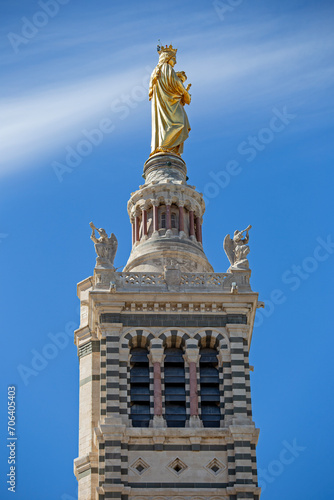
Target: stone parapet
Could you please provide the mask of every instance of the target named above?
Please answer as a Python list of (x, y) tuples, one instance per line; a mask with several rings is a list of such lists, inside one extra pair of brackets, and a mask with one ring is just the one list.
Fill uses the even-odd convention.
[(109, 269), (96, 269), (94, 275), (94, 290), (106, 290), (115, 292), (126, 291), (130, 290), (143, 292), (148, 291), (155, 291), (164, 292), (169, 291), (192, 292), (197, 290), (201, 293), (206, 293), (222, 291), (226, 291), (235, 294), (234, 288), (236, 283), (238, 289), (238, 293), (251, 292), (250, 280), (251, 270), (237, 271), (226, 273), (201, 272), (197, 273), (193, 272), (188, 273), (181, 271), (178, 267), (168, 266), (163, 272), (116, 272)]

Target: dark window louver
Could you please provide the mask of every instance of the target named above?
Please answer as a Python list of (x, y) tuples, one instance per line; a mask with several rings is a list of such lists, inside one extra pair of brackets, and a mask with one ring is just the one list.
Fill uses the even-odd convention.
[(186, 417), (186, 406), (185, 383), (185, 374), (183, 354), (182, 349), (172, 348), (168, 348), (165, 350), (164, 371), (165, 395), (165, 416), (168, 427), (185, 427)]
[(204, 427), (219, 427), (221, 418), (220, 403), (219, 373), (218, 368), (217, 352), (215, 349), (203, 348), (200, 351), (200, 379), (201, 401), (201, 416)]
[(148, 353), (147, 349), (141, 348), (133, 348), (131, 351), (131, 357), (130, 361), (131, 365), (130, 372), (130, 398), (131, 402), (130, 415), (133, 427), (149, 427), (149, 423), (151, 418), (150, 409), (150, 390), (149, 367)]

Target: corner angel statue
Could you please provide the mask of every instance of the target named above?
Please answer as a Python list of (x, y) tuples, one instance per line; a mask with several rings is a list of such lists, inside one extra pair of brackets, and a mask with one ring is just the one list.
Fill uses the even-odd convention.
[[(116, 236), (112, 232), (109, 238), (106, 232), (103, 228), (96, 228), (92, 222), (90, 222), (90, 226), (92, 229), (91, 239), (95, 244), (95, 250), (97, 255), (96, 264), (97, 267), (101, 267), (114, 269), (113, 265), (115, 257), (117, 251), (118, 243)], [(95, 232), (96, 230), (100, 237), (96, 239)]]
[[(247, 244), (249, 241), (249, 231), (252, 227), (250, 224), (245, 230), (241, 231), (236, 230), (232, 240), (229, 234), (225, 236), (223, 246), (226, 254), (229, 260), (231, 265), (229, 269), (232, 270), (242, 270), (249, 269), (249, 263), (247, 257), (250, 251), (249, 247)], [(243, 233), (247, 233), (243, 239)]]

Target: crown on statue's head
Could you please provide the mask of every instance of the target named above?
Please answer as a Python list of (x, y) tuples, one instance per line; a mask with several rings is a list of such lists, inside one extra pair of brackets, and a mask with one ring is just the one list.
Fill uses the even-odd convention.
[(171, 44), (168, 48), (167, 44), (164, 48), (164, 46), (157, 45), (157, 49), (159, 56), (164, 53), (167, 53), (171, 55), (171, 56), (175, 56), (177, 52), (177, 49), (174, 49)]

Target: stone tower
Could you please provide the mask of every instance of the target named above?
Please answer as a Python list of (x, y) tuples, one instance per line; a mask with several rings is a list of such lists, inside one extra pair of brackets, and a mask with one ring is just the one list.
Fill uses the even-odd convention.
[(256, 451), (258, 432), (252, 420), (249, 353), (258, 295), (251, 290), (248, 259), (248, 228), (225, 237), (224, 247), (231, 264), (227, 273), (215, 273), (203, 250), (202, 225), (205, 206), (202, 195), (187, 182), (187, 167), (181, 156), (190, 128), (184, 106), (191, 103), (190, 86), (184, 87), (185, 72), (174, 72), (177, 48), (158, 46), (159, 61), (151, 76), (149, 96), (152, 101), (152, 152), (144, 167), (144, 184), (132, 194), (127, 206), (132, 228), (132, 251), (123, 272), (117, 272), (113, 266), (117, 245), (117, 238), (90, 224), (97, 257), (94, 275), (77, 284), (81, 307), (81, 322), (75, 336), (80, 366), (79, 456), (73, 463), (79, 486), (79, 500), (258, 500), (260, 493), (257, 482)]
[(260, 493), (257, 483), (256, 448), (258, 432), (252, 419), (250, 387), (250, 368), (248, 358), (258, 294), (252, 291), (249, 282), (251, 271), (231, 266), (228, 273), (215, 273), (203, 252), (201, 226), (205, 207), (202, 196), (186, 180), (186, 165), (179, 155), (155, 154), (144, 165), (145, 184), (132, 194), (128, 206), (132, 229), (132, 252), (123, 272), (116, 272), (113, 266), (99, 257), (93, 275), (77, 285), (81, 306), (81, 325), (74, 335), (80, 362), (80, 409), (79, 456), (73, 464), (79, 487), (79, 500), (102, 500), (112, 498), (123, 500), (219, 500), (258, 500)]

